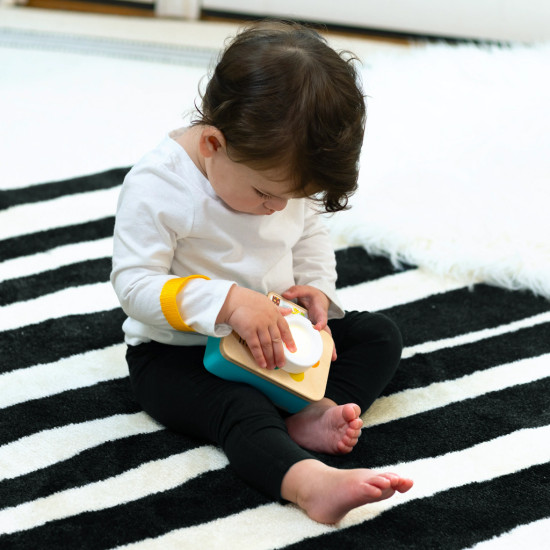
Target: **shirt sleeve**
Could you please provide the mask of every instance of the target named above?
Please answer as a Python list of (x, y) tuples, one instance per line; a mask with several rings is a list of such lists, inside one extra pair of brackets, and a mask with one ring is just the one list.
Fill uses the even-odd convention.
[(221, 337), (226, 336), (232, 332), (232, 328), (226, 324), (216, 324), (215, 321), (224, 303), (228, 293), (231, 288), (235, 283), (228, 280), (216, 280), (192, 279), (178, 295), (177, 301), (179, 310), (187, 325), (197, 332), (212, 336)]
[[(113, 268), (111, 274), (111, 281), (123, 309), (128, 316), (144, 324), (161, 329), (175, 329), (165, 314), (166, 305), (161, 303), (161, 296), (166, 284), (171, 280), (198, 274), (177, 274), (172, 272), (172, 264), (178, 240), (188, 235), (193, 222), (193, 194), (183, 186), (176, 175), (162, 166), (147, 166), (134, 168), (125, 179), (118, 203), (113, 246)], [(189, 329), (208, 335), (220, 336), (231, 331), (225, 325), (215, 326), (215, 320), (234, 281), (192, 279), (178, 294), (173, 296), (174, 306)]]
[(328, 231), (322, 219), (321, 215), (317, 212), (305, 201), (306, 214), (303, 235), (293, 249), (293, 266), (296, 285), (309, 285), (322, 291), (330, 300), (328, 315), (329, 319), (344, 317), (344, 311), (337, 296), (335, 284), (337, 279), (335, 254), (329, 238)]

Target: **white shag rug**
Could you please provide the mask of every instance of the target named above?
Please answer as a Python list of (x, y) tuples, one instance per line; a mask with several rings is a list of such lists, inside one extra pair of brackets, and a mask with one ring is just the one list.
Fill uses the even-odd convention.
[[(550, 43), (535, 46), (491, 47), (436, 45), (420, 46), (397, 52), (381, 50), (364, 60), (363, 80), (368, 99), (368, 119), (359, 190), (351, 201), (352, 209), (328, 219), (336, 247), (362, 245), (369, 251), (468, 281), (481, 280), (510, 288), (526, 288), (550, 298), (550, 226), (546, 213), (550, 199)], [(134, 163), (141, 155), (162, 139), (164, 133), (182, 123), (182, 114), (193, 107), (198, 81), (207, 71), (206, 61), (194, 66), (147, 57), (142, 44), (133, 59), (131, 53), (137, 42), (128, 42), (126, 53), (107, 54), (99, 48), (81, 53), (15, 46), (0, 43), (0, 112), (1, 188), (12, 188), (50, 180), (63, 179)]]
[(439, 274), (450, 274), (469, 281), (481, 280), (514, 289), (526, 288), (550, 298), (550, 224), (548, 214), (550, 202), (550, 44), (536, 46), (492, 47), (434, 45), (412, 50), (408, 54), (391, 57), (384, 55), (369, 59), (364, 72), (365, 88), (369, 96), (367, 131), (362, 161), (359, 192), (351, 200), (352, 210), (329, 219), (336, 245), (362, 245), (369, 251), (386, 255), (396, 262), (405, 262), (426, 267)]

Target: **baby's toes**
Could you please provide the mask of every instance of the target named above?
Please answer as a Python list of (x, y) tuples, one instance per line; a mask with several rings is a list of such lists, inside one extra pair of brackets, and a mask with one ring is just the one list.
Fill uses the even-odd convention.
[(378, 474), (382, 477), (384, 477), (389, 480), (392, 486), (395, 487), (400, 483), (401, 478), (399, 475), (389, 472), (384, 472), (386, 473)]
[(356, 418), (348, 423), (348, 426), (353, 429), (355, 430), (359, 430), (362, 428), (363, 424), (363, 422), (361, 418)]
[(392, 480), (382, 473), (381, 475), (377, 475), (369, 479), (369, 483), (379, 488), (383, 491), (394, 489), (392, 487)]
[(349, 445), (343, 441), (339, 441), (337, 444), (337, 453), (340, 454), (345, 454), (350, 453), (353, 448), (354, 447)]
[(408, 491), (412, 487), (413, 483), (411, 480), (402, 477), (396, 474), (392, 473), (383, 473), (382, 476), (390, 480), (391, 486), (394, 489), (402, 493)]
[(343, 418), (345, 422), (352, 422), (358, 419), (360, 414), (360, 408), (355, 404), (348, 404), (343, 406), (340, 410)]
[(359, 438), (344, 434), (341, 438), (337, 445), (339, 453), (347, 453), (351, 452), (357, 443)]
[(359, 429), (351, 429), (349, 427), (345, 434), (348, 438), (358, 440), (358, 439), (361, 435), (362, 431)]
[(341, 440), (341, 442), (344, 446), (350, 450), (357, 444), (358, 440), (358, 436), (351, 436), (346, 434)]
[(413, 485), (413, 481), (409, 479), (404, 478), (400, 478), (399, 482), (396, 488), (399, 492), (403, 493), (409, 490)]

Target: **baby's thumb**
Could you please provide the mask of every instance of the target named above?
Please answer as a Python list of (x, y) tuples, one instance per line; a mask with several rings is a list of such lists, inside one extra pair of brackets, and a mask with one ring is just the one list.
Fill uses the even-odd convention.
[(284, 292), (282, 294), (283, 297), (289, 300), (293, 300), (297, 297), (299, 296), (298, 289), (296, 286), (292, 286)]
[(323, 308), (313, 306), (309, 311), (308, 309), (308, 315), (316, 330), (323, 330), (327, 326), (328, 318), (327, 314)]

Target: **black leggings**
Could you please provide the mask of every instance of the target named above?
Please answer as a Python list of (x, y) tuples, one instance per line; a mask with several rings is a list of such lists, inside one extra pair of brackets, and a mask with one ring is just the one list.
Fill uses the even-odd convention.
[[(249, 385), (224, 380), (208, 372), (203, 366), (204, 346), (174, 346), (151, 342), (128, 347), (127, 356), (132, 387), (138, 402), (148, 414), (171, 430), (210, 442), (222, 447), (235, 471), (250, 484), (274, 499), (279, 500), (282, 480), (289, 468), (297, 462), (315, 457), (294, 442), (288, 435), (283, 412), (274, 406), (264, 394)], [(402, 344), (400, 332), (394, 323), (383, 315), (364, 312), (348, 312), (344, 318), (329, 322), (339, 359), (331, 365), (325, 396), (340, 404), (357, 403), (363, 413), (380, 394), (394, 374), (400, 359)]]

